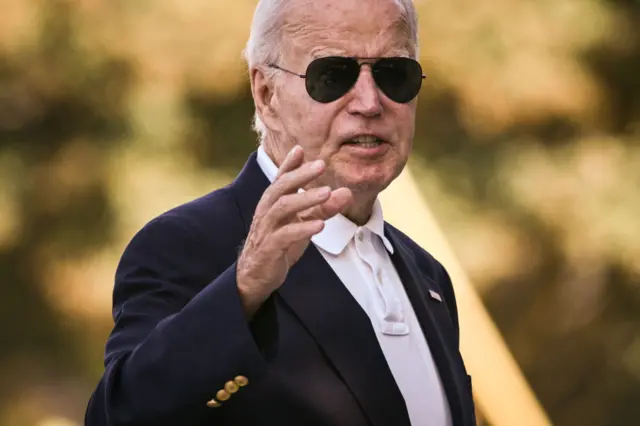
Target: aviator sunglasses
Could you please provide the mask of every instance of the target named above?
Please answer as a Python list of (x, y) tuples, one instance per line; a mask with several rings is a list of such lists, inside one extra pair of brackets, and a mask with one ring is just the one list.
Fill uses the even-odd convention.
[(322, 103), (330, 103), (345, 95), (355, 84), (359, 78), (361, 66), (366, 64), (370, 65), (374, 81), (380, 90), (391, 100), (398, 103), (407, 103), (416, 97), (420, 90), (424, 77), (421, 66), (418, 62), (410, 58), (403, 57), (365, 58), (332, 56), (315, 59), (309, 64), (305, 74), (298, 74), (274, 64), (268, 66), (305, 79), (306, 91), (312, 99)]

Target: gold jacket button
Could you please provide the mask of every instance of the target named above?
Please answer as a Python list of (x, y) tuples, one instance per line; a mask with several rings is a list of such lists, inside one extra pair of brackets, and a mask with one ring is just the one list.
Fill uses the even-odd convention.
[(217, 401), (214, 399), (212, 399), (205, 404), (210, 408), (217, 408), (221, 406), (221, 404)]
[(235, 393), (239, 390), (239, 386), (233, 381), (228, 381), (225, 385), (225, 389), (228, 393), (232, 394)]
[(236, 376), (234, 380), (235, 384), (236, 384), (240, 387), (244, 387), (245, 386), (249, 383), (248, 379), (244, 376)]
[(222, 389), (218, 391), (216, 395), (217, 400), (224, 402), (225, 401), (229, 400), (231, 396), (230, 393), (223, 389)]

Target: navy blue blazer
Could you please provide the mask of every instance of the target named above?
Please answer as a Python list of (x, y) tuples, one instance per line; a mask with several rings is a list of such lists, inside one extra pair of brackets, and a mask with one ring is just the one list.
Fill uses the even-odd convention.
[[(258, 166), (254, 152), (233, 184), (160, 215), (141, 229), (126, 248), (117, 269), (113, 298), (113, 314), (115, 325), (105, 347), (105, 371), (87, 406), (85, 424), (89, 426), (190, 426), (194, 425), (363, 426), (410, 426), (406, 405), (383, 355), (370, 320), (315, 247), (311, 244), (289, 273), (283, 285), (267, 301), (249, 323), (245, 318), (236, 286), (236, 260), (250, 226), (257, 203), (269, 182)], [(476, 425), (470, 380), (459, 352), (459, 331), (455, 297), (449, 276), (442, 265), (395, 227), (385, 223), (385, 232), (395, 249), (391, 257), (408, 294), (441, 375), (455, 426)], [(206, 405), (227, 383), (240, 376), (249, 381), (217, 408)], [(442, 302), (430, 297), (429, 289), (441, 294)]]

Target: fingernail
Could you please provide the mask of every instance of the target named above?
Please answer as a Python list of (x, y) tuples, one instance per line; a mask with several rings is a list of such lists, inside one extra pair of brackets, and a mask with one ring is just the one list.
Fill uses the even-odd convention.
[(330, 194), (331, 190), (332, 189), (328, 186), (324, 186), (326, 187), (321, 187), (318, 191), (318, 197), (321, 198), (325, 197)]
[(290, 151), (288, 155), (291, 156), (293, 156), (299, 148), (299, 145), (295, 145)]
[(324, 161), (322, 160), (315, 160), (312, 165), (312, 168), (317, 171), (321, 170), (324, 166)]

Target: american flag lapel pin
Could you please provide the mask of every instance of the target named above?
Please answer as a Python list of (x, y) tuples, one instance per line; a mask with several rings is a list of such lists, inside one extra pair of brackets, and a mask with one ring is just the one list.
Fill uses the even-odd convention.
[(442, 302), (442, 297), (436, 292), (432, 290), (429, 290), (430, 297), (433, 299), (437, 300), (438, 302)]

